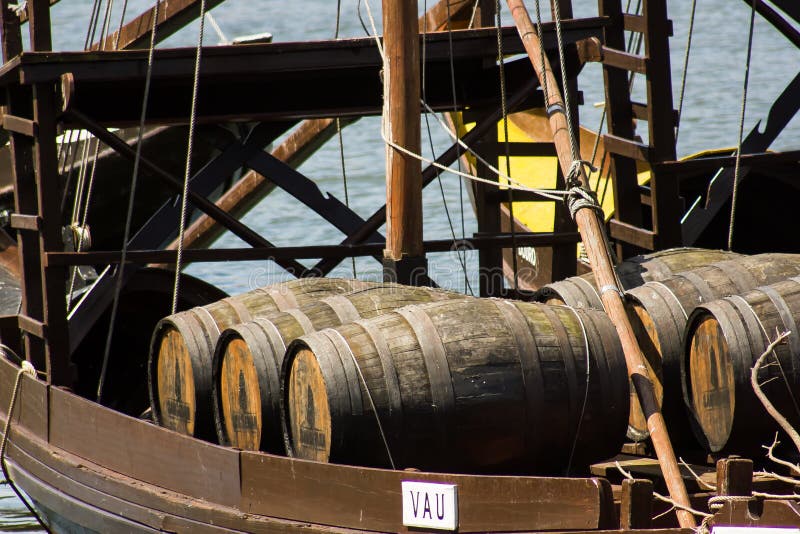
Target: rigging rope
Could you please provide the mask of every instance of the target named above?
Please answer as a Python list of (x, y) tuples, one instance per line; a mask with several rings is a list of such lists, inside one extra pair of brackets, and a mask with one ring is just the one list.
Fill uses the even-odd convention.
[(97, 390), (97, 403), (101, 402), (109, 358), (122, 284), (132, 223), (135, 196), (138, 182), (139, 168), (141, 156), (143, 132), (149, 98), (154, 58), (154, 52), (156, 40), (158, 12), (161, 0), (156, 0), (152, 24), (144, 91), (139, 124), (137, 144), (128, 202), (120, 262), (115, 283), (110, 319)]
[(693, 33), (697, 0), (692, 0), (687, 38), (687, 42), (685, 50), (680, 88), (677, 115), (677, 119), (675, 129), (675, 143), (677, 147), (678, 136), (680, 129), (680, 125), (682, 110), (683, 106), (688, 69)]
[(737, 148), (735, 162), (733, 185), (731, 200), (731, 208), (727, 246), (728, 250), (732, 250), (733, 238), (736, 210), (736, 205), (740, 174), (740, 162), (743, 139), (743, 134), (747, 100), (750, 69), (753, 43), (754, 39), (754, 26), (757, 0), (752, 0), (751, 7), (748, 41), (742, 95)]
[[(431, 154), (435, 158), (435, 151), (430, 124), (430, 115), (434, 116), (437, 120), (441, 120), (430, 108), (427, 104), (427, 63), (426, 59), (427, 55), (427, 48), (428, 18), (423, 16), (422, 48), (421, 51), (422, 66), (421, 73), (421, 105), (425, 108), (426, 112), (424, 115)], [(455, 230), (446, 197), (440, 174), (437, 179), (445, 213), (452, 238), (454, 242), (457, 241)], [(457, 247), (456, 252), (461, 268), (464, 274), (464, 292), (475, 296), (470, 284), (466, 264), (466, 252)], [(463, 202), (461, 208), (462, 230), (462, 237), (464, 233), (464, 223)], [(427, 14), (427, 0), (423, 4), (423, 10)], [(460, 155), (457, 155), (457, 159), (460, 171)], [(454, 108), (455, 106), (455, 94), (454, 97)]]
[(189, 125), (187, 154), (181, 204), (181, 210), (176, 261), (174, 289), (173, 293), (171, 313), (175, 313), (177, 309), (182, 261), (184, 235), (186, 223), (188, 203), (188, 186), (191, 170), (191, 160), (192, 156), (199, 83), (199, 74), (201, 62), (205, 15), (206, 0), (200, 0), (199, 33), (196, 53)]
[[(340, 163), (341, 167), (345, 200), (345, 205), (348, 209), (350, 208), (349, 197), (349, 191), (347, 179), (346, 164), (344, 150), (344, 143), (340, 118), (336, 117), (335, 122), (339, 146)], [(341, 0), (337, 0), (335, 27), (334, 39), (339, 39), (341, 14)], [(353, 278), (357, 278), (356, 260), (355, 256), (351, 256), (352, 270)]]
[[(500, 0), (496, 0), (495, 8), (496, 24), (496, 37), (498, 60), (502, 122), (503, 124), (506, 173), (509, 177), (511, 174), (511, 165), (510, 146), (508, 122), (508, 113), (506, 95), (505, 67), (502, 43), (502, 36), (501, 7)], [(512, 260), (513, 282), (514, 290), (519, 290), (518, 253), (516, 237), (516, 220), (514, 216), (514, 210), (513, 189), (508, 187), (507, 192), (508, 198), (509, 220), (512, 242)]]

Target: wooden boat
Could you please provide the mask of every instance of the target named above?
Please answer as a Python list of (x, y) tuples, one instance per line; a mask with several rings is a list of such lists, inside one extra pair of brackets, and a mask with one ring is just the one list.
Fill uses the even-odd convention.
[[(13, 142), (15, 209), (9, 226), (16, 231), (21, 280), (22, 310), (7, 309), (0, 320), (4, 356), (0, 360), (0, 422), (4, 425), (2, 454), (9, 480), (27, 492), (48, 528), (56, 532), (376, 532), (439, 529), (462, 532), (607, 531), (691, 532), (677, 527), (675, 515), (652, 523), (653, 482), (622, 479), (606, 464), (574, 477), (556, 477), (430, 472), (331, 464), (221, 446), (159, 427), (140, 412), (141, 392), (93, 396), (103, 375), (97, 342), (107, 339), (103, 316), (112, 306), (115, 285), (132, 295), (165, 292), (156, 283), (135, 281), (162, 271), (131, 266), (177, 263), (176, 250), (162, 247), (175, 230), (176, 206), (166, 203), (142, 225), (126, 251), (64, 251), (54, 144), (58, 127), (83, 127), (126, 158), (136, 154), (106, 127), (136, 124), (148, 56), (144, 51), (49, 52), (49, 1), (33, 0), (28, 3), (33, 50), (22, 54), (18, 22), (1, 0), (5, 64), (0, 70), (5, 112), (3, 123)], [(252, 249), (182, 251), (186, 261), (272, 259), (295, 275), (326, 274), (342, 258), (351, 255), (381, 256), (385, 243), (377, 230), (387, 218), (385, 207), (365, 221), (287, 164), (305, 151), (292, 146), (274, 157), (262, 151), (267, 142), (306, 119), (296, 138), (311, 146), (331, 130), (324, 117), (354, 118), (383, 111), (379, 79), (381, 63), (372, 38), (326, 42), (261, 44), (204, 49), (200, 83), (209, 98), (197, 111), (198, 124), (235, 120), (258, 122), (245, 139), (233, 141), (191, 178), (189, 195), (196, 206), (251, 245)], [(668, 108), (631, 106), (625, 89), (630, 111), (650, 114), (653, 148), (633, 140), (631, 131), (614, 130), (604, 144), (616, 146), (615, 218), (608, 224), (621, 247), (662, 248), (681, 244), (678, 192), (663, 178), (732, 163), (728, 156), (685, 165), (675, 161), (659, 136), (672, 130), (670, 94)], [(469, 142), (494, 138), (487, 151), (497, 156), (496, 123), (505, 111), (541, 106), (527, 57), (507, 64), (508, 107), (499, 105), (496, 88), (486, 80), (497, 77), (494, 46), (498, 36), (507, 55), (525, 52), (515, 29), (502, 28), (427, 35), (428, 102), (433, 109), (451, 111), (450, 67), (457, 65), (461, 112), (468, 110), (477, 123), (463, 138)], [(599, 18), (563, 20), (563, 35), (556, 40), (554, 24), (544, 24), (546, 47), (569, 46), (572, 63), (564, 70), (573, 81), (583, 61), (602, 59), (610, 71), (649, 65), (654, 101), (665, 97), (663, 78), (668, 29), (664, 0), (647, 0), (646, 15), (623, 15), (620, 2), (606, 2)], [(267, 187), (262, 176), (248, 175), (214, 204), (205, 198), (244, 164), (308, 205), (349, 236), (341, 245), (277, 248), (234, 216)], [(693, 504), (709, 513), (706, 524), (800, 525), (800, 509), (788, 499), (752, 497), (753, 463), (745, 459), (725, 459), (716, 468), (718, 500), (710, 508), (708, 487), (685, 472)], [(493, 270), (481, 283), (481, 295), (502, 295), (502, 249), (516, 246), (547, 247), (552, 251), (551, 275), (574, 274), (577, 234), (565, 225), (537, 233), (501, 233), (500, 205), (505, 198), (478, 187), (473, 191), (482, 233), (467, 241), (482, 252), (482, 267)], [(193, 84), (195, 50), (156, 50), (148, 121), (161, 124), (183, 123)], [(150, 9), (111, 40), (133, 46), (149, 34), (143, 21), (164, 18), (164, 32), (198, 13), (199, 1), (171, 1), (156, 18)], [(104, 270), (68, 314), (65, 300), (69, 268), (82, 265), (118, 266)], [(650, 201), (653, 228), (644, 226), (634, 156), (651, 152)], [(652, 39), (647, 60), (619, 52), (617, 41), (626, 25)], [(434, 7), (426, 20), (462, 22), (471, 18), (471, 2), (452, 0)], [(385, 265), (389, 277), (410, 282), (425, 262), (390, 256)], [(213, 289), (185, 278), (183, 309), (221, 298)], [(161, 312), (136, 317), (141, 306), (120, 307), (146, 340)], [(182, 181), (148, 159), (138, 160), (143, 169), (176, 190)], [(647, 472), (661, 485), (657, 462), (640, 460), (624, 464), (643, 478)], [(203, 243), (214, 226), (201, 216), (186, 242)], [(796, 154), (747, 155), (748, 162), (796, 163)], [(138, 347), (117, 342), (114, 359), (142, 361)], [(607, 104), (618, 112), (620, 79), (610, 74)], [(416, 251), (448, 250), (462, 242), (418, 241)], [(438, 159), (444, 164), (452, 163), (461, 153), (455, 145)], [(297, 258), (324, 258), (311, 273)], [(111, 85), (119, 93), (112, 103), (100, 97)], [(440, 170), (429, 166), (420, 179), (430, 182)], [(767, 490), (783, 484), (757, 480), (754, 484)], [(122, 381), (131, 374), (123, 367), (111, 375)], [(483, 7), (478, 20), (491, 20), (491, 8)], [(322, 69), (329, 92), (318, 93)], [(234, 90), (241, 99), (215, 98)], [(756, 501), (762, 510), (757, 517), (749, 509)], [(411, 209), (408, 226), (420, 219)]]

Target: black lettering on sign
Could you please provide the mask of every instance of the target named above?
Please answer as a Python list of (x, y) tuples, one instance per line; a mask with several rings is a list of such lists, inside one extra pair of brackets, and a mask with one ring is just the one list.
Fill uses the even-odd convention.
[[(409, 491), (411, 498), (414, 516), (418, 517), (419, 494), (419, 492)], [(416, 500), (415, 497), (415, 492), (416, 494)]]
[(431, 507), (430, 505), (429, 496), (426, 492), (425, 496), (424, 507), (422, 517), (425, 518), (427, 513), (428, 519), (432, 519)]

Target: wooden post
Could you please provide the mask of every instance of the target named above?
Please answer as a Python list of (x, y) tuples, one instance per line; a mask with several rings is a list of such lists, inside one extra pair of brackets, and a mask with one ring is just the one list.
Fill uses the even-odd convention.
[[(671, 497), (677, 504), (690, 508), (690, 502), (655, 395), (653, 384), (648, 374), (644, 358), (627, 315), (620, 288), (618, 287), (602, 223), (595, 210), (589, 207), (578, 208), (574, 216), (595, 275), (605, 310), (614, 324), (621, 341), (629, 374), (647, 418), (648, 428)], [(543, 84), (547, 84), (549, 96), (546, 106), (561, 169), (565, 176), (569, 176), (572, 165), (571, 145), (564, 107), (558, 86), (547, 59), (542, 53), (542, 47), (523, 0), (507, 0), (522, 40), (537, 75)], [(680, 527), (689, 528), (696, 526), (694, 518), (687, 510), (677, 510)], [(590, 189), (584, 169), (580, 168), (577, 178), (583, 188)]]
[(652, 481), (644, 479), (626, 479), (622, 481), (622, 492), (620, 502), (620, 527), (623, 530), (640, 529), (650, 529), (653, 505), (653, 485)]
[[(384, 123), (385, 135), (395, 144), (415, 154), (421, 153), (420, 108), (420, 65), (417, 8), (417, 0), (383, 0), (384, 49), (385, 53), (384, 73)], [(386, 247), (384, 251), (384, 279), (409, 284), (419, 283), (426, 278), (427, 265), (422, 242), (422, 187), (421, 162), (391, 146), (387, 145), (386, 157), (387, 187), (387, 216)]]

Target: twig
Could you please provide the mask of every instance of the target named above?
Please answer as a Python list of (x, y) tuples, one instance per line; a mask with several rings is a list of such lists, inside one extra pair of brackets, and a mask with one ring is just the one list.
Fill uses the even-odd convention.
[(774, 448), (781, 443), (779, 442), (777, 431), (773, 443), (769, 446), (761, 446), (767, 449), (767, 457), (776, 464), (781, 465), (788, 468), (793, 475), (800, 476), (800, 466), (797, 465), (790, 462), (777, 457), (774, 454)]
[[(770, 343), (762, 354), (756, 361), (751, 371), (750, 381), (754, 392), (766, 410), (780, 426), (789, 436), (799, 452), (800, 450), (800, 435), (792, 426), (784, 416), (783, 417), (762, 391), (758, 383), (757, 376), (760, 369), (767, 356), (771, 354), (776, 346), (781, 343), (790, 335), (790, 331), (785, 331), (777, 336), (775, 340)], [(771, 454), (771, 448), (775, 446), (775, 442), (772, 447), (768, 448), (768, 456), (775, 461), (780, 464), (791, 468), (796, 474), (800, 474), (800, 467), (794, 465), (782, 460), (775, 459)]]
[(705, 481), (701, 479), (701, 477), (681, 458), (679, 458), (679, 463), (686, 468), (695, 479), (700, 486), (704, 489), (712, 491), (716, 491), (716, 486)]
[[(686, 511), (694, 515), (706, 518), (706, 517), (710, 518), (712, 515), (680, 504), (671, 499), (656, 492), (653, 492), (653, 496), (657, 499), (671, 505), (673, 509), (682, 510)], [(615, 461), (615, 465), (625, 478), (631, 480), (635, 480), (635, 478), (628, 472), (624, 470), (618, 461)]]

